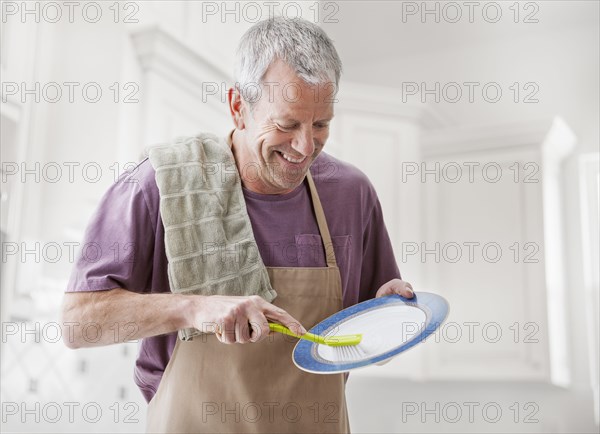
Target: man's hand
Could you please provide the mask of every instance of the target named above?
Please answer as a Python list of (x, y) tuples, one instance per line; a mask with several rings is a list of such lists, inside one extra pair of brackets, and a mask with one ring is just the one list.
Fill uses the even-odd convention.
[(195, 308), (193, 310), (193, 326), (204, 333), (214, 333), (220, 342), (228, 344), (239, 343), (257, 342), (266, 338), (269, 334), (268, 320), (272, 320), (286, 326), (295, 333), (302, 335), (307, 332), (299, 322), (284, 310), (266, 301), (258, 296), (206, 296), (196, 298)]
[(393, 279), (386, 283), (379, 288), (376, 294), (376, 298), (388, 295), (397, 294), (409, 299), (414, 298), (414, 292), (410, 283), (399, 279)]

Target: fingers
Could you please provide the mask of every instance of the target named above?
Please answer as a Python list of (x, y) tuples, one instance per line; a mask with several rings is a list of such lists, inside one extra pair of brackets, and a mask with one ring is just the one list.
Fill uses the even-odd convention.
[(237, 340), (237, 336), (236, 317), (231, 315), (224, 318), (221, 322), (217, 324), (217, 329), (216, 336), (219, 341), (226, 344), (234, 344)]
[(223, 339), (223, 330), (221, 325), (217, 324), (216, 323), (214, 332), (215, 336), (220, 342), (225, 343)]
[(409, 282), (401, 281), (403, 285), (400, 288), (398, 293), (402, 296), (409, 299), (414, 297), (414, 291), (411, 284)]
[(302, 326), (300, 322), (284, 310), (268, 302), (269, 306), (265, 312), (265, 316), (269, 319), (274, 320), (279, 323), (285, 326), (298, 335), (302, 335), (307, 333), (307, 330)]
[(250, 337), (249, 324), (247, 320), (244, 322), (238, 318), (235, 324), (235, 329), (234, 327), (235, 335), (235, 342), (243, 344), (248, 342)]
[(235, 322), (227, 321), (222, 323), (222, 326), (218, 326), (215, 335), (220, 342), (227, 344), (231, 344), (238, 343), (243, 344), (260, 340), (263, 334), (261, 325), (266, 324), (266, 320), (264, 317), (256, 316), (251, 320), (242, 316), (235, 317)]
[(264, 315), (260, 314), (261, 315), (256, 315), (249, 318), (248, 337), (248, 341), (253, 343), (258, 342), (262, 340), (268, 336), (269, 332), (269, 328), (267, 319)]
[(409, 299), (414, 298), (414, 291), (410, 283), (399, 279), (394, 279), (381, 286), (381, 287), (377, 292), (376, 297), (379, 297), (388, 295), (397, 294)]
[(301, 335), (307, 332), (297, 319), (293, 318), (289, 313), (257, 296), (252, 296), (248, 297), (230, 297), (225, 302), (230, 303), (219, 316), (220, 318), (216, 323), (213, 328), (215, 335), (220, 342), (225, 344), (242, 343), (251, 343), (258, 342), (266, 338), (269, 334), (269, 329), (268, 320), (273, 320), (287, 327), (295, 333)]

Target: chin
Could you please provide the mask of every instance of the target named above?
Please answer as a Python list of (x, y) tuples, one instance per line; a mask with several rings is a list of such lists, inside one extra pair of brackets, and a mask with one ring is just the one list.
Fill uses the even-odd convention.
[(291, 190), (295, 189), (296, 188), (303, 182), (305, 174), (300, 178), (292, 180), (288, 178), (284, 179), (276, 179), (275, 181), (276, 185), (277, 185), (284, 189)]
[(303, 181), (307, 173), (302, 173), (302, 175), (292, 177), (288, 175), (287, 177), (281, 175), (271, 178), (274, 185), (275, 185), (282, 189), (288, 190), (292, 190), (298, 187)]

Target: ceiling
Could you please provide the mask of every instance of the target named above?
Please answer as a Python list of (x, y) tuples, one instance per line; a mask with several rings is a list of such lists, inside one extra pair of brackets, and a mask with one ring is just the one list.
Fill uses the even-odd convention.
[[(472, 24), (469, 20), (469, 2), (365, 1), (343, 1), (334, 3), (340, 8), (336, 11), (325, 4), (333, 2), (323, 1), (321, 20), (323, 27), (334, 41), (345, 65), (350, 66), (397, 56), (409, 56), (426, 52), (435, 52), (462, 45), (478, 44), (506, 38), (516, 38), (545, 31), (553, 32), (574, 27), (589, 26), (598, 26), (600, 1), (551, 1), (519, 2), (519, 23), (514, 22), (515, 10), (513, 1), (488, 2), (472, 2), (480, 5), (473, 7)], [(424, 3), (429, 10), (439, 7), (440, 22), (435, 22), (435, 15), (427, 14), (424, 23), (421, 16)], [(501, 5), (502, 14), (497, 22), (493, 23), (495, 15), (494, 3)], [(445, 21), (443, 17), (453, 20), (459, 10), (462, 17), (455, 23)], [(328, 12), (336, 22), (324, 22)], [(418, 8), (416, 14), (410, 15), (410, 8)], [(482, 12), (487, 3), (486, 16)], [(526, 18), (539, 22), (526, 22)]]

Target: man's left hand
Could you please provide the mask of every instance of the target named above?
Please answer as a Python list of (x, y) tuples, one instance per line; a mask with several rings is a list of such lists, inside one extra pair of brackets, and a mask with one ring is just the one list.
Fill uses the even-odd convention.
[(377, 290), (376, 297), (380, 297), (388, 295), (397, 294), (409, 299), (414, 298), (414, 292), (410, 283), (399, 279), (393, 279), (388, 282), (384, 284)]

